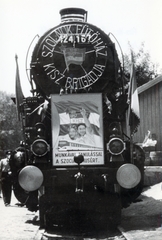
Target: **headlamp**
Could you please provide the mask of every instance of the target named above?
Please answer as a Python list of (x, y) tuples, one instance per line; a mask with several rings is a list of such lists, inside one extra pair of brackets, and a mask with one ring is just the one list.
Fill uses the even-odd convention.
[(125, 143), (122, 139), (118, 138), (114, 137), (116, 138), (112, 138), (107, 145), (107, 150), (113, 155), (118, 155), (122, 153), (125, 149), (126, 148)]
[(31, 146), (31, 150), (35, 156), (39, 156), (40, 157), (45, 155), (49, 150), (49, 146), (47, 142), (45, 140), (41, 139), (36, 139), (38, 140), (35, 140)]

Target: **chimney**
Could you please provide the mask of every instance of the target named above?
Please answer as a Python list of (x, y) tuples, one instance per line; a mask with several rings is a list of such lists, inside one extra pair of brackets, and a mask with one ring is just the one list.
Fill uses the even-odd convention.
[(87, 11), (83, 10), (85, 9), (77, 8), (67, 8), (60, 10), (61, 19), (61, 23), (68, 22), (75, 22), (73, 21), (82, 22), (86, 22), (87, 20)]

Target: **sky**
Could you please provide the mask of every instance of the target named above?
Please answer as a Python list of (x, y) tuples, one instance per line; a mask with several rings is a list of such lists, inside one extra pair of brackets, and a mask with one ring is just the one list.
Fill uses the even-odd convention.
[[(130, 54), (129, 43), (136, 52), (140, 49), (141, 43), (144, 43), (146, 52), (147, 50), (151, 57), (151, 61), (155, 64), (159, 64), (159, 69), (162, 69), (162, 16), (162, 0), (79, 0), (0, 0), (0, 30), (1, 34), (0, 41), (0, 51), (1, 55), (0, 68), (0, 90), (15, 94), (15, 81), (16, 69), (15, 54), (18, 55), (19, 70), (22, 88), (25, 96), (31, 96), (30, 91), (30, 86), (25, 69), (29, 69), (30, 54), (38, 38), (36, 38), (31, 47), (28, 56), (27, 54), (29, 46), (36, 35), (42, 36), (48, 30), (60, 24), (61, 20), (59, 12), (62, 9), (68, 7), (77, 7), (85, 9), (88, 13), (88, 17), (87, 22), (97, 26), (107, 34), (112, 33), (118, 41), (124, 54)], [(118, 48), (118, 54), (120, 58), (121, 53)], [(117, 44), (113, 36), (111, 39)]]

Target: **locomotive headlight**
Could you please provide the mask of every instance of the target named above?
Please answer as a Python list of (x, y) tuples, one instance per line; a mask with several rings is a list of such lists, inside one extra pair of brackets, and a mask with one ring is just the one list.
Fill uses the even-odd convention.
[(125, 144), (122, 139), (118, 138), (112, 138), (107, 145), (107, 150), (109, 150), (109, 152), (113, 155), (118, 155), (122, 153), (125, 149), (126, 148)]
[(140, 171), (135, 165), (128, 163), (129, 164), (125, 164), (120, 167), (117, 172), (116, 177), (119, 184), (121, 186), (124, 188), (128, 189), (135, 188), (133, 187), (137, 186), (141, 179), (141, 175)]
[(45, 155), (49, 150), (49, 146), (47, 142), (45, 140), (41, 139), (36, 139), (38, 140), (35, 140), (31, 146), (31, 150), (33, 153), (35, 155), (40, 157)]

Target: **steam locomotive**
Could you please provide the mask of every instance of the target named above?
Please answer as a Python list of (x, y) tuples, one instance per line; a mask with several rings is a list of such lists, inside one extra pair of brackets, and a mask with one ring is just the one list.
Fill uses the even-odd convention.
[(131, 141), (127, 133), (126, 112), (128, 108), (127, 99), (127, 94), (124, 87), (123, 72), (114, 43), (107, 34), (97, 27), (87, 22), (87, 13), (84, 9), (76, 8), (67, 8), (60, 11), (61, 23), (48, 31), (39, 39), (32, 53), (30, 67), (30, 77), (32, 97), (22, 97), (19, 83), (17, 83), (17, 94), (18, 110), (22, 120), (24, 139), (19, 147), (14, 151), (13, 158), (14, 191), (17, 199), (33, 212), (39, 210), (40, 220), (40, 226), (44, 228), (67, 225), (72, 226), (77, 216), (85, 222), (92, 220), (94, 224), (103, 223), (116, 225), (120, 223), (121, 215), (121, 209), (130, 205), (140, 195), (143, 186), (144, 164), (144, 154), (142, 149)]

